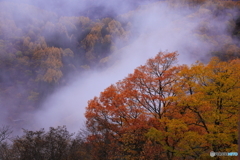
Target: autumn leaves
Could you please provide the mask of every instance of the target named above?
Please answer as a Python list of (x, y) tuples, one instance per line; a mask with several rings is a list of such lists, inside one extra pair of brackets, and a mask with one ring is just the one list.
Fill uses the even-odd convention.
[(165, 53), (159, 52), (156, 57), (148, 60), (146, 64), (135, 69), (134, 74), (129, 74), (126, 78), (114, 85), (112, 85), (103, 91), (100, 96), (89, 101), (85, 115), (87, 119), (87, 127), (90, 132), (89, 140), (94, 146), (93, 151), (97, 159), (169, 159), (196, 159), (208, 156), (210, 151), (226, 152), (237, 151), (237, 114), (240, 101), (239, 75), (240, 69), (240, 60), (234, 60), (227, 62), (221, 62), (217, 58), (213, 58), (208, 64), (203, 64), (199, 62), (191, 66), (181, 65), (176, 65), (177, 57), (177, 53)]

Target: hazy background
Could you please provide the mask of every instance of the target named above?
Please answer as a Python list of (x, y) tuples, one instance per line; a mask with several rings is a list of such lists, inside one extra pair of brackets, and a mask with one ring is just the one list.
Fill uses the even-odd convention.
[[(209, 39), (200, 34), (199, 30), (206, 28), (208, 29), (209, 35), (214, 34), (225, 36), (225, 39), (229, 39), (234, 43), (236, 43), (228, 31), (228, 22), (232, 20), (236, 15), (234, 9), (229, 12), (233, 14), (216, 16), (211, 14), (209, 8), (199, 7), (192, 8), (180, 7), (176, 8), (174, 5), (166, 3), (150, 3), (150, 1), (122, 1), (118, 0), (112, 1), (77, 0), (63, 1), (65, 0), (35, 1), (25, 0), (20, 2), (11, 0), (13, 2), (33, 4), (37, 7), (66, 16), (79, 16), (81, 15), (96, 19), (104, 17), (113, 17), (126, 23), (130, 21), (129, 43), (120, 49), (111, 54), (108, 58), (108, 67), (101, 69), (93, 68), (78, 75), (70, 76), (68, 83), (65, 86), (57, 88), (52, 95), (48, 96), (39, 109), (30, 113), (19, 113), (19, 118), (14, 121), (22, 121), (20, 128), (23, 128), (36, 130), (40, 128), (45, 128), (66, 125), (71, 132), (75, 132), (84, 127), (84, 113), (87, 102), (95, 96), (99, 96), (100, 92), (110, 85), (124, 78), (137, 67), (144, 64), (148, 58), (152, 58), (160, 51), (167, 51), (172, 52), (177, 51), (179, 54), (178, 60), (180, 64), (191, 64), (198, 60), (206, 62), (210, 59), (209, 53), (214, 50), (218, 50), (219, 44), (228, 43), (219, 39)], [(11, 110), (2, 107), (0, 114), (0, 124), (4, 124), (5, 114)], [(114, 41), (121, 46), (123, 42), (118, 37)], [(31, 10), (24, 10), (27, 14), (32, 15)], [(21, 22), (21, 17), (18, 18)], [(133, 12), (129, 11), (136, 10)]]

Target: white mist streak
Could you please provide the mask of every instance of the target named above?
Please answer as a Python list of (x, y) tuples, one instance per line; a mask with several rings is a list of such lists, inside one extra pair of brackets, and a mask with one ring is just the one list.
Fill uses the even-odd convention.
[[(213, 26), (221, 26), (219, 30), (220, 34), (225, 34), (226, 27), (225, 24), (217, 20), (213, 19), (211, 15), (206, 14), (201, 17), (196, 17), (192, 18), (194, 13), (201, 12), (201, 8), (196, 11), (175, 11), (171, 8), (169, 8), (165, 5), (158, 6), (154, 5), (146, 10), (139, 11), (138, 14), (133, 16), (132, 22), (133, 30), (137, 30), (137, 32), (142, 34), (137, 36), (136, 40), (113, 55), (114, 59), (118, 59), (117, 63), (106, 70), (96, 72), (92, 71), (87, 74), (72, 78), (75, 79), (67, 86), (60, 89), (46, 100), (43, 106), (43, 109), (35, 113), (33, 123), (36, 128), (43, 127), (54, 127), (60, 125), (66, 125), (70, 131), (77, 131), (81, 126), (82, 128), (85, 120), (84, 115), (86, 105), (87, 107), (87, 102), (95, 96), (99, 96), (100, 92), (110, 85), (124, 78), (138, 66), (144, 64), (148, 58), (154, 57), (159, 51), (164, 51), (168, 50), (170, 52), (176, 51), (180, 54), (179, 59), (179, 63), (191, 64), (192, 63), (200, 58), (204, 57), (215, 45), (204, 42), (195, 32), (200, 25), (206, 21)], [(200, 55), (193, 54), (196, 50)]]

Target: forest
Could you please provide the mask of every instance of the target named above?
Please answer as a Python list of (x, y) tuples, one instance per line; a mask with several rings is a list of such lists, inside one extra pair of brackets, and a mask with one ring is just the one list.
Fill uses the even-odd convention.
[[(0, 4), (0, 160), (128, 160), (146, 160), (235, 159), (237, 157), (210, 157), (209, 152), (238, 152), (238, 128), (240, 117), (240, 1), (208, 0), (159, 0), (124, 1), (120, 6), (120, 1), (113, 2), (99, 1), (72, 0), (68, 2), (63, 0), (58, 1), (50, 0), (47, 6), (45, 1), (25, 1), (19, 2), (14, 0), (6, 1), (2, 0)], [(107, 71), (121, 63), (123, 58), (129, 63), (122, 63), (127, 74), (116, 82), (109, 81), (108, 86), (100, 92), (89, 89), (76, 88), (85, 92), (94, 92), (94, 96), (87, 100), (86, 107), (79, 103), (79, 108), (85, 108), (84, 117), (84, 127), (78, 129), (77, 133), (68, 128), (68, 123), (42, 128), (36, 123), (34, 118), (37, 112), (41, 111), (47, 100), (54, 94), (64, 87), (68, 87), (72, 82), (73, 77), (79, 76), (83, 79), (87, 73)], [(139, 65), (131, 72), (130, 63), (134, 63), (142, 56), (145, 62)], [(142, 48), (154, 48), (155, 44), (157, 49), (147, 50), (144, 56), (140, 55)], [(46, 107), (62, 110), (57, 105)], [(161, 47), (160, 43), (166, 43), (165, 48)], [(59, 113), (53, 113), (53, 119)], [(153, 14), (149, 19), (148, 14)], [(159, 39), (159, 43), (154, 42)]]

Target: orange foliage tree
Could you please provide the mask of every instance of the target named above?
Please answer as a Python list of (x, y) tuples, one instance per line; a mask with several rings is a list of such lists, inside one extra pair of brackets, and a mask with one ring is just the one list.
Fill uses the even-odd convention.
[(167, 99), (171, 96), (175, 96), (175, 92), (173, 85), (178, 79), (177, 74), (180, 70), (181, 66), (174, 66), (177, 54), (176, 52), (165, 54), (161, 52), (154, 58), (148, 60), (146, 65), (138, 67), (135, 71), (126, 78), (115, 85), (112, 85), (102, 92), (100, 96), (90, 100), (86, 111), (87, 125), (88, 129), (94, 134), (90, 138), (94, 137), (99, 139), (99, 135), (103, 141), (104, 145), (109, 144), (109, 146), (114, 145), (116, 150), (110, 154), (112, 147), (106, 152), (105, 158), (112, 157), (110, 158), (140, 159), (144, 145), (147, 140), (145, 135), (150, 127), (154, 126), (154, 121), (157, 119), (162, 117), (167, 107), (171, 105), (171, 100)]

